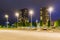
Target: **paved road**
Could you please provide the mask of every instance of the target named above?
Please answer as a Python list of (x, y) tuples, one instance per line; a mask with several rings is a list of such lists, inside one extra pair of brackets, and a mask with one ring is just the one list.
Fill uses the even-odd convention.
[(19, 31), (15, 30), (0, 30), (0, 40), (60, 40), (60, 33), (47, 32), (36, 32), (34, 31), (35, 32), (31, 31), (23, 31), (19, 30), (21, 31), (17, 30)]

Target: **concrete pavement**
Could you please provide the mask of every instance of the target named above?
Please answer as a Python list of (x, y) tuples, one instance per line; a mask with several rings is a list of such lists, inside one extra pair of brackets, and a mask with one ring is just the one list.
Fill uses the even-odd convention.
[(50, 32), (41, 32), (33, 31), (29, 31), (17, 30), (0, 30), (0, 40), (60, 40), (60, 33)]

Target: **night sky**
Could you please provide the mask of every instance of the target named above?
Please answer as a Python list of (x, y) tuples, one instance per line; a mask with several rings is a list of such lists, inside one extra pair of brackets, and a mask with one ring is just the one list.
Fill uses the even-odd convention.
[(9, 16), (9, 21), (11, 25), (12, 23), (16, 22), (16, 18), (14, 14), (15, 14), (15, 12), (19, 9), (25, 8), (32, 9), (34, 10), (33, 21), (38, 20), (39, 20), (40, 14), (40, 9), (41, 7), (50, 6), (54, 7), (54, 11), (52, 13), (52, 20), (54, 21), (60, 19), (60, 0), (0, 0), (0, 24), (5, 24), (6, 20), (4, 16), (6, 14), (10, 15)]

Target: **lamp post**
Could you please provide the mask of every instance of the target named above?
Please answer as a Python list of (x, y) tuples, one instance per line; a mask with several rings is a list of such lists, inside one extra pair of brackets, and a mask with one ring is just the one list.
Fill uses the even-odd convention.
[(8, 15), (5, 15), (5, 17), (7, 20), (7, 29), (8, 27)]
[(29, 13), (31, 16), (31, 29), (32, 27), (32, 16), (34, 12), (32, 11), (34, 10), (30, 10)]
[(19, 13), (15, 13), (15, 15), (17, 18), (17, 28), (18, 26), (18, 21)]
[(50, 27), (51, 25), (51, 14), (53, 10), (53, 7), (49, 7), (48, 10), (50, 14)]

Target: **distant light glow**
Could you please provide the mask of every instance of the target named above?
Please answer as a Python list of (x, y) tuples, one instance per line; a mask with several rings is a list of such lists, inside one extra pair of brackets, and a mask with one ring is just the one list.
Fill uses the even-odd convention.
[(35, 21), (38, 22), (38, 20)]
[(18, 12), (14, 15), (17, 17), (19, 17), (19, 13)]
[(6, 23), (9, 24), (8, 20)]
[(5, 18), (8, 18), (8, 15), (5, 15)]
[(31, 15), (33, 15), (34, 11), (32, 10), (30, 10), (29, 13)]
[(53, 7), (49, 7), (48, 10), (50, 12), (54, 11), (53, 10)]

